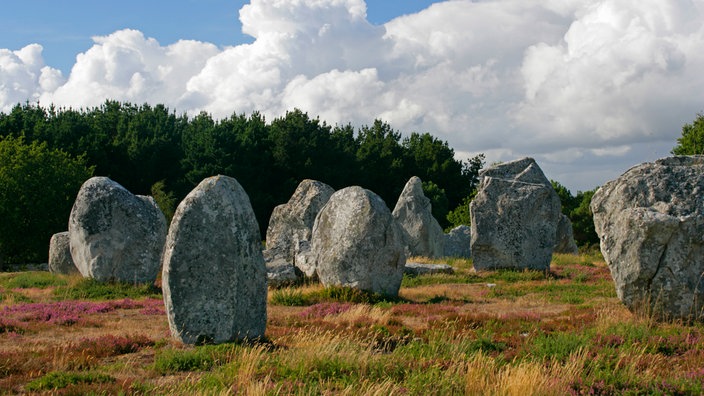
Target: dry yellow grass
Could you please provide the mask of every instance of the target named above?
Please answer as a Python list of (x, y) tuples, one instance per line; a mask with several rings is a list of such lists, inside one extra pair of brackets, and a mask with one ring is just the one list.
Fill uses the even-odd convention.
[(541, 363), (529, 361), (523, 361), (517, 364), (507, 364), (500, 367), (497, 361), (481, 352), (479, 352), (466, 363), (466, 384), (465, 395), (535, 396), (563, 395), (569, 393), (568, 385), (573, 380), (577, 378), (586, 360), (586, 353), (578, 352), (571, 355), (565, 364), (557, 362)]

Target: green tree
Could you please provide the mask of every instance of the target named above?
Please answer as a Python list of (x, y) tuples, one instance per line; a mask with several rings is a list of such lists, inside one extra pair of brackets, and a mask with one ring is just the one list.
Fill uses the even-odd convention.
[(404, 175), (404, 151), (400, 144), (401, 134), (393, 129), (389, 124), (377, 119), (372, 126), (364, 126), (358, 131), (357, 140), (357, 161), (359, 172), (359, 184), (363, 187), (375, 192), (386, 202), (389, 207), (393, 208), (403, 188), (411, 175)]
[(567, 188), (556, 181), (551, 180), (552, 185), (561, 201), (562, 213), (568, 216), (572, 224), (574, 238), (578, 246), (583, 247), (588, 247), (599, 243), (599, 239), (596, 233), (593, 219), (593, 215), (590, 208), (591, 199), (596, 189), (584, 192), (580, 191), (574, 196)]
[(424, 194), (431, 202), (431, 209), (433, 217), (443, 226), (447, 222), (440, 220), (445, 220), (448, 212), (448, 200), (444, 189), (440, 188), (438, 185), (431, 181), (422, 182), (422, 186)]
[[(469, 191), (471, 180), (463, 171), (463, 163), (455, 158), (454, 150), (449, 147), (448, 143), (435, 138), (428, 133), (420, 134), (415, 132), (403, 140), (402, 145), (405, 155), (406, 177), (417, 176), (425, 182), (433, 182), (446, 192), (449, 205), (456, 206)], [(447, 212), (442, 214), (441, 220), (445, 218)]]
[(176, 207), (178, 203), (173, 192), (166, 189), (166, 185), (164, 179), (152, 184), (150, 193), (166, 218), (168, 225), (173, 217)]
[(222, 121), (215, 121), (209, 114), (202, 112), (193, 119), (186, 127), (182, 137), (183, 156), (182, 160), (183, 180), (181, 191), (185, 194), (205, 178), (220, 174), (236, 178), (248, 194), (262, 233), (265, 233), (270, 214), (277, 201), (282, 187), (273, 181), (273, 168), (268, 139), (268, 128), (263, 117), (258, 113), (254, 113), (248, 118), (243, 115), (234, 115)]
[(479, 174), (485, 163), (485, 156), (481, 153), (462, 163), (462, 174), (468, 182), (467, 191), (469, 192), (455, 208), (448, 212), (446, 217), (449, 224), (446, 229), (453, 228), (462, 225), (471, 225), (471, 220), (470, 216), (469, 205), (476, 195), (479, 184)]
[(561, 212), (569, 217), (571, 212), (579, 205), (579, 203), (569, 190), (564, 186), (557, 181), (551, 180), (551, 183), (559, 198), (561, 203)]
[(458, 226), (463, 225), (471, 226), (471, 219), (470, 215), (469, 206), (477, 191), (464, 198), (462, 202), (454, 209), (448, 212), (447, 218), (449, 225), (446, 229), (451, 229)]
[(704, 113), (698, 113), (696, 119), (690, 124), (685, 124), (682, 128), (682, 133), (681, 137), (677, 139), (677, 146), (672, 149), (671, 153), (675, 155), (699, 155), (704, 154)]
[(86, 165), (84, 157), (74, 158), (60, 150), (49, 148), (46, 143), (33, 142), (27, 145), (22, 138), (7, 137), (0, 139), (0, 220), (0, 255), (7, 263), (46, 261), (48, 253), (48, 242), (53, 234), (67, 229), (68, 220), (71, 208), (81, 184), (92, 175), (93, 168)]
[(572, 222), (574, 238), (578, 246), (585, 247), (596, 245), (599, 243), (599, 238), (595, 230), (593, 219), (593, 214), (590, 208), (591, 200), (597, 189), (576, 193), (575, 200), (578, 204), (570, 213), (568, 216)]

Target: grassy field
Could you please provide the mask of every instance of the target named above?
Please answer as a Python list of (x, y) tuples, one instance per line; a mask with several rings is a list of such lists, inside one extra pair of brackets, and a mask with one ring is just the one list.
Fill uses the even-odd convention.
[(608, 269), (598, 254), (577, 256), (555, 255), (550, 272), (472, 272), (470, 261), (452, 260), (456, 274), (405, 277), (398, 299), (391, 300), (342, 288), (327, 289), (315, 284), (269, 291), (267, 339), (256, 343), (186, 346), (171, 340), (159, 288), (145, 286), (105, 285), (75, 277), (56, 276), (43, 272), (0, 273), (0, 393), (95, 394), (394, 395), (472, 394), (483, 395), (701, 394), (704, 390), (704, 326), (656, 322), (646, 315), (632, 314), (618, 302)]

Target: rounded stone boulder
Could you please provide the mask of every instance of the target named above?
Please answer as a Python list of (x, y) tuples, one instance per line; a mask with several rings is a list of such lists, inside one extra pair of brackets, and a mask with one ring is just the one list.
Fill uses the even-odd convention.
[(163, 257), (162, 289), (171, 333), (173, 337), (187, 344), (219, 343), (264, 337), (266, 323), (267, 275), (261, 248), (259, 228), (248, 195), (235, 179), (227, 176), (214, 176), (204, 180), (190, 192), (178, 206), (169, 229)]
[(101, 281), (117, 281), (143, 283), (150, 283), (155, 281), (159, 272), (161, 255), (166, 235), (166, 220), (153, 198), (135, 195), (116, 182), (106, 177), (93, 177), (84, 183), (78, 193), (69, 218), (69, 235), (71, 255), (76, 266), (83, 276)]
[(635, 311), (644, 310), (659, 319), (698, 320), (704, 318), (704, 197), (704, 156), (680, 156), (661, 159), (651, 163), (644, 163), (630, 169), (618, 178), (603, 185), (593, 196), (591, 204), (596, 232), (599, 236), (601, 251), (610, 269), (619, 299), (630, 309)]
[(317, 273), (321, 282), (326, 286), (345, 286), (390, 296), (397, 296), (403, 275), (405, 264), (405, 257), (401, 231), (384, 201), (375, 193), (357, 186), (345, 188), (334, 193), (318, 215), (314, 225), (311, 243), (311, 253), (314, 257)]

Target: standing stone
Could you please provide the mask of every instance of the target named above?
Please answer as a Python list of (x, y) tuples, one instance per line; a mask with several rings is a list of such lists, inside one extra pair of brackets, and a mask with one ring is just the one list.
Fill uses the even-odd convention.
[(353, 186), (340, 190), (333, 194), (328, 202), (319, 214), (314, 225), (311, 243), (311, 250), (316, 263), (318, 276), (324, 285), (345, 286), (390, 296), (396, 296), (400, 287), (405, 265), (405, 258), (401, 232), (385, 202), (375, 193), (357, 186)]
[(435, 258), (443, 256), (444, 234), (442, 228), (432, 214), (432, 206), (430, 200), (424, 194), (420, 177), (413, 176), (406, 184), (392, 213), (401, 228), (407, 256), (418, 256)]
[(267, 290), (266, 271), (262, 254), (259, 229), (248, 195), (234, 178), (223, 176), (214, 176), (204, 180), (184, 198), (176, 210), (167, 237), (163, 259), (162, 289), (170, 328), (173, 337), (187, 344), (218, 343), (262, 337), (265, 331)]
[(471, 258), (471, 250), (470, 246), (471, 242), (471, 228), (466, 225), (460, 225), (460, 226), (453, 228), (449, 233), (445, 234), (444, 249), (444, 256), (448, 257), (463, 258)]
[(152, 197), (134, 195), (119, 184), (106, 177), (93, 177), (85, 182), (79, 191), (69, 218), (69, 234), (71, 255), (76, 266), (83, 276), (101, 281), (118, 281), (134, 283), (150, 283), (155, 281), (160, 269), (160, 260), (166, 234), (166, 219)]
[(570, 254), (577, 255), (579, 250), (574, 239), (572, 223), (566, 215), (561, 214), (558, 224), (556, 234), (556, 244), (554, 249), (554, 253)]
[(266, 236), (267, 251), (265, 257), (268, 263), (276, 263), (275, 267), (280, 267), (282, 261), (293, 264), (308, 277), (314, 276), (315, 268), (309, 264), (309, 260), (307, 260), (308, 246), (316, 216), (327, 202), (335, 190), (326, 184), (315, 180), (306, 179), (301, 182), (287, 203), (275, 207), (269, 221)]
[(471, 249), (475, 270), (520, 269), (549, 270), (560, 212), (560, 201), (550, 182), (532, 158), (523, 158), (486, 169), (480, 173), (481, 181), (477, 195), (470, 205), (471, 227)]
[(619, 299), (630, 309), (636, 311), (644, 308), (660, 319), (703, 319), (704, 293), (704, 156), (682, 156), (662, 159), (633, 167), (618, 178), (605, 184), (594, 194), (591, 203), (596, 231), (600, 238), (601, 251), (611, 271)]
[(79, 272), (72, 258), (70, 248), (70, 241), (69, 234), (67, 231), (54, 234), (51, 238), (49, 246), (48, 268), (50, 272), (57, 274), (62, 274), (67, 275), (78, 274)]

